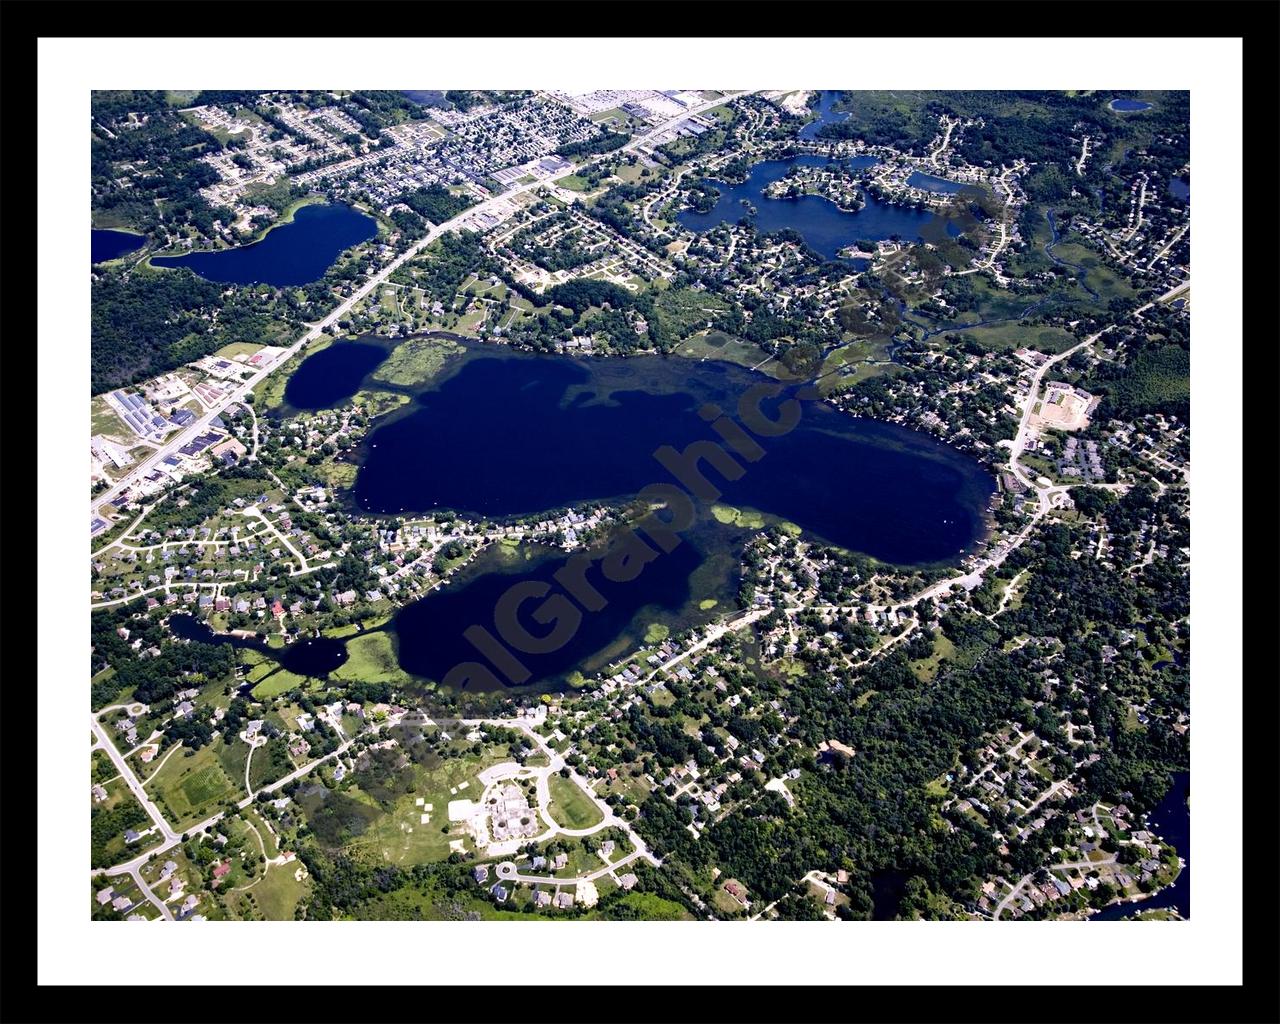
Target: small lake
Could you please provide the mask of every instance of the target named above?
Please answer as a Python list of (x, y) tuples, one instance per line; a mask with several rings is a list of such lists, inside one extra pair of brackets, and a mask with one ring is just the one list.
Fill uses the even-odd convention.
[(449, 107), (450, 103), (444, 98), (444, 90), (401, 90), (402, 95), (418, 105), (432, 107)]
[(902, 900), (905, 895), (907, 882), (910, 878), (905, 872), (895, 869), (883, 869), (873, 873), (870, 879), (872, 892), (872, 920), (883, 921), (896, 919)]
[(1118, 99), (1111, 100), (1109, 106), (1113, 111), (1122, 112), (1136, 112), (1151, 109), (1152, 104), (1147, 102), (1129, 99)]
[[(843, 211), (824, 196), (808, 195), (792, 198), (771, 198), (764, 195), (765, 187), (784, 177), (793, 165), (821, 167), (833, 162), (825, 156), (806, 154), (789, 159), (763, 161), (753, 166), (745, 182), (733, 185), (711, 179), (720, 194), (715, 206), (705, 214), (687, 208), (677, 213), (677, 220), (685, 227), (699, 233), (724, 223), (735, 224), (746, 216), (758, 230), (767, 233), (788, 228), (797, 231), (809, 246), (825, 259), (834, 260), (841, 249), (859, 240), (877, 241), (894, 238), (912, 241), (922, 239), (923, 227), (935, 218), (933, 213), (901, 205), (882, 202), (871, 195), (865, 195), (865, 205), (856, 212)], [(871, 155), (836, 161), (855, 171), (872, 166), (878, 161)], [(754, 215), (749, 212), (747, 202), (757, 209)]]
[(1140, 911), (1174, 908), (1183, 919), (1190, 919), (1190, 848), (1189, 771), (1172, 773), (1173, 783), (1165, 798), (1147, 815), (1146, 823), (1150, 830), (1175, 849), (1184, 862), (1184, 867), (1173, 884), (1163, 889), (1155, 895), (1138, 901), (1114, 904), (1089, 917), (1090, 921), (1122, 920)]
[(338, 341), (304, 359), (288, 380), (285, 391), (285, 401), (295, 409), (313, 410), (331, 407), (353, 396), (359, 388), (363, 379), (387, 358), (388, 351), (380, 346), (358, 342)]
[(168, 619), (169, 630), (177, 637), (199, 643), (219, 645), (226, 644), (237, 648), (252, 649), (273, 659), (286, 671), (300, 676), (322, 678), (344, 663), (348, 656), (344, 641), (323, 637), (297, 640), (281, 648), (272, 647), (254, 637), (234, 636), (216, 632), (204, 622), (186, 613), (174, 613)]
[(835, 110), (834, 106), (841, 96), (841, 92), (837, 90), (825, 90), (820, 92), (819, 103), (816, 110), (818, 117), (804, 126), (797, 135), (800, 139), (809, 141), (818, 140), (818, 132), (824, 125), (843, 121), (849, 118), (849, 112)]
[(906, 184), (914, 188), (941, 194), (957, 194), (967, 188), (978, 188), (976, 186), (941, 178), (918, 171), (914, 171), (906, 180)]
[(129, 252), (135, 251), (143, 245), (146, 239), (144, 235), (124, 231), (103, 229), (91, 229), (91, 261), (94, 265), (115, 259)]
[(292, 221), (270, 229), (261, 241), (225, 250), (189, 253), (179, 256), (152, 257), (151, 264), (160, 267), (186, 267), (210, 281), (242, 285), (262, 283), (278, 287), (306, 285), (319, 280), (344, 250), (375, 237), (378, 223), (366, 214), (342, 204), (305, 205), (296, 210)]

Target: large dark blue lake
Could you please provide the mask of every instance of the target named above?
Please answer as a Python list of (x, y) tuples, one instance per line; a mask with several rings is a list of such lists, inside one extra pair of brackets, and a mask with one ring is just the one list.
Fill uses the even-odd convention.
[[(731, 364), (650, 357), (580, 360), (471, 344), (455, 360), (453, 374), (418, 396), (412, 408), (369, 435), (354, 488), (355, 503), (365, 511), (393, 514), (447, 509), (496, 518), (529, 514), (588, 501), (630, 498), (648, 483), (674, 481), (673, 472), (654, 456), (664, 444), (682, 453), (693, 442), (719, 439), (699, 412), (712, 403), (739, 419), (739, 400), (752, 386), (773, 383), (764, 376)], [(705, 471), (727, 505), (754, 509), (793, 523), (832, 543), (901, 565), (931, 563), (955, 558), (980, 536), (994, 481), (976, 461), (922, 434), (878, 421), (852, 418), (819, 401), (804, 400), (797, 425), (783, 436), (759, 438), (763, 454), (754, 462), (741, 458), (742, 476), (732, 481), (714, 469)], [(764, 414), (774, 417), (775, 400), (761, 403)]]
[[(831, 162), (826, 156), (805, 154), (790, 159), (763, 161), (753, 166), (745, 182), (735, 185), (712, 181), (721, 194), (715, 206), (704, 214), (688, 208), (677, 214), (678, 222), (699, 233), (723, 223), (736, 223), (746, 216), (759, 231), (768, 233), (786, 228), (798, 231), (810, 247), (827, 259), (836, 259), (841, 249), (859, 240), (877, 241), (894, 238), (912, 241), (921, 239), (924, 226), (934, 219), (934, 214), (902, 205), (883, 202), (867, 194), (864, 207), (855, 212), (844, 211), (823, 196), (809, 195), (792, 198), (773, 198), (763, 195), (766, 186), (784, 177), (792, 165), (823, 166)], [(876, 164), (876, 157), (860, 156), (838, 161), (855, 170)], [(750, 214), (747, 202), (757, 211)]]
[(302, 206), (294, 214), (293, 221), (271, 229), (261, 241), (225, 250), (189, 253), (181, 256), (152, 257), (152, 265), (163, 267), (187, 267), (200, 276), (215, 282), (235, 284), (263, 283), (279, 287), (304, 285), (319, 280), (344, 250), (376, 236), (378, 222), (365, 214), (340, 203)]
[[(854, 419), (817, 400), (800, 399), (795, 427), (772, 437), (757, 432), (757, 459), (737, 458), (742, 474), (693, 459), (685, 466), (677, 457), (698, 442), (719, 442), (706, 417), (712, 404), (743, 423), (739, 400), (757, 384), (772, 388), (773, 380), (733, 364), (650, 357), (580, 360), (466, 342), (430, 388), (367, 437), (351, 498), (362, 511), (399, 515), (448, 510), (498, 520), (592, 502), (618, 504), (650, 484), (674, 484), (686, 493), (697, 483), (692, 466), (719, 490), (715, 504), (759, 511), (766, 522), (787, 521), (815, 536), (890, 562), (918, 564), (953, 560), (981, 537), (994, 481), (976, 461), (926, 436), (878, 421)], [(606, 601), (604, 608), (585, 612), (570, 638), (549, 651), (515, 656), (519, 665), (483, 654), (466, 634), (474, 626), (498, 634), (497, 603), (513, 584), (554, 585), (570, 556), (551, 546), (494, 544), (444, 586), (401, 610), (390, 627), (401, 667), (415, 676), (474, 693), (512, 685), (546, 689), (594, 674), (631, 651), (655, 624), (676, 633), (734, 609), (742, 545), (751, 530), (720, 520), (706, 502), (698, 502), (693, 524), (680, 531), (681, 544), (649, 561), (635, 579), (610, 583), (594, 547), (585, 578)], [(548, 620), (535, 620), (541, 599), (520, 606), (519, 619), (533, 637), (548, 634)], [(784, 395), (759, 402), (762, 414), (776, 421)], [(654, 454), (665, 445), (678, 459), (663, 461)]]
[(145, 241), (145, 236), (129, 232), (104, 229), (91, 229), (91, 264), (97, 264), (111, 260), (141, 247)]

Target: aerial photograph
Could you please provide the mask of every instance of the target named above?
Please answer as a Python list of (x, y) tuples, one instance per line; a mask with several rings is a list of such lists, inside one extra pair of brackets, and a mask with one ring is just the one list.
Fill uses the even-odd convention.
[(1139, 90), (352, 89), (92, 91), (90, 114), (90, 848), (87, 920), (98, 921), (1082, 921), (1190, 921), (1190, 91)]

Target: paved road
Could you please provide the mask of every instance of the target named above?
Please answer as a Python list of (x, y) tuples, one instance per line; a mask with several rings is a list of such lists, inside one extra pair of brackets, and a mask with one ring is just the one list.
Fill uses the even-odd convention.
[[(145, 897), (161, 909), (162, 915), (169, 920), (173, 918), (166, 905), (152, 891), (140, 874), (140, 869), (153, 858), (180, 844), (183, 836), (192, 837), (208, 830), (225, 815), (221, 811), (188, 828), (180, 835), (172, 829), (152, 801), (126, 761), (121, 757), (96, 716), (123, 706), (113, 705), (91, 715), (91, 728), (135, 796), (147, 811), (165, 838), (161, 845), (147, 850), (127, 861), (105, 868), (91, 869), (90, 876), (130, 873)], [(302, 777), (324, 762), (340, 756), (351, 746), (353, 739), (348, 739), (333, 751), (310, 762), (273, 783), (261, 787), (255, 795), (273, 792)], [(240, 810), (254, 803), (254, 797), (247, 797), (236, 804)], [(386, 722), (374, 727), (372, 732), (377, 733), (392, 722)]]
[(498, 865), (496, 871), (498, 878), (503, 881), (511, 880), (532, 884), (564, 885), (571, 886), (583, 881), (593, 881), (598, 878), (616, 871), (625, 865), (639, 858), (652, 859), (645, 851), (636, 850), (601, 868), (584, 875), (565, 878), (548, 875), (538, 875), (524, 874), (515, 870), (515, 863), (508, 861)]
[(91, 728), (101, 747), (108, 755), (135, 797), (147, 812), (169, 845), (177, 841), (178, 835), (170, 827), (159, 810), (147, 794), (141, 783), (109, 737), (105, 729), (99, 721), (97, 714), (91, 714)]

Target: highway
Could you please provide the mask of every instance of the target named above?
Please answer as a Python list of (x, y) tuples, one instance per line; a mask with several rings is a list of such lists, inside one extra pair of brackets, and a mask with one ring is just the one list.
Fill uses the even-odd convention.
[[(311, 326), (308, 331), (273, 362), (261, 368), (186, 428), (180, 431), (113, 484), (108, 490), (91, 499), (90, 518), (96, 517), (98, 508), (117, 498), (157, 467), (160, 462), (210, 427), (211, 422), (233, 403), (240, 402), (272, 373), (342, 318), (400, 267), (418, 255), (437, 238), (482, 213), (507, 204), (517, 196), (548, 184), (544, 179), (520, 185), (469, 208), (458, 216), (431, 228), (425, 236), (379, 270), (324, 318)], [(731, 92), (688, 109), (632, 140), (621, 148), (621, 152), (630, 152), (645, 144), (654, 136), (689, 117), (725, 103), (748, 91)], [(602, 154), (579, 165), (579, 171), (614, 154)]]

